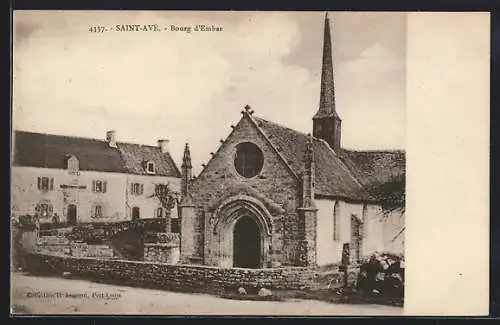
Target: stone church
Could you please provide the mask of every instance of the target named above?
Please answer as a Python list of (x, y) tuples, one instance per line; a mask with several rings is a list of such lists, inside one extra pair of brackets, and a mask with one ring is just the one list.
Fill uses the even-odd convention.
[(186, 143), (181, 170), (181, 201), (179, 208), (181, 219), (181, 262), (226, 267), (263, 268), (286, 266), (318, 266), (341, 262), (343, 244), (349, 243), (350, 255), (353, 262), (376, 251), (387, 251), (400, 254), (404, 251), (405, 153), (401, 151), (353, 151), (341, 147), (341, 119), (336, 111), (329, 17), (325, 16), (325, 22), (320, 98), (316, 114), (312, 118), (312, 134), (304, 134), (273, 122), (257, 117), (248, 105), (242, 112), (242, 117), (197, 177), (193, 178), (189, 147)]

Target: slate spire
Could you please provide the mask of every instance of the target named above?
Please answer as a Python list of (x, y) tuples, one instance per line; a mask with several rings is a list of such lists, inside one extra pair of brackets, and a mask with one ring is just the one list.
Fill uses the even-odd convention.
[(321, 88), (318, 112), (313, 116), (313, 136), (326, 141), (334, 151), (338, 153), (341, 147), (341, 120), (336, 111), (335, 102), (335, 95), (334, 78), (332, 54), (332, 45), (330, 29), (330, 21), (327, 12), (325, 16), (324, 29), (323, 51), (321, 80)]
[(332, 47), (330, 25), (330, 21), (327, 13), (325, 14), (323, 48), (322, 66), (321, 75), (321, 87), (319, 108), (314, 118), (318, 118), (332, 116), (336, 115), (335, 102), (335, 95), (334, 78), (332, 56)]

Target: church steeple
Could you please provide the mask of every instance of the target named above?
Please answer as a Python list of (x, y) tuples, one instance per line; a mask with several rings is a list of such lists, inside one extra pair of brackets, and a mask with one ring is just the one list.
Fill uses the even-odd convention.
[(334, 78), (332, 56), (332, 47), (330, 27), (330, 21), (327, 12), (325, 15), (322, 64), (321, 81), (321, 86), (319, 108), (313, 119), (313, 136), (324, 140), (336, 151), (341, 148), (341, 120), (336, 111), (335, 102), (335, 95)]

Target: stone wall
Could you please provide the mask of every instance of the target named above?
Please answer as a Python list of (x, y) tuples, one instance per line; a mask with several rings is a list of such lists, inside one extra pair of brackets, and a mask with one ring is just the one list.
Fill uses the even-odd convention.
[(144, 261), (172, 264), (178, 264), (180, 256), (180, 251), (179, 246), (173, 246), (169, 244), (159, 243), (144, 243)]
[(179, 234), (175, 233), (146, 233), (144, 245), (144, 261), (157, 262), (161, 263), (174, 264), (178, 264), (180, 257), (180, 241)]
[(42, 254), (61, 256), (65, 256), (69, 255), (77, 257), (89, 257), (110, 258), (114, 257), (114, 252), (112, 248), (107, 245), (101, 244), (89, 244), (81, 242), (72, 242), (64, 237), (56, 236), (45, 236), (37, 239), (36, 252)]
[(196, 265), (171, 265), (140, 261), (132, 261), (54, 256), (38, 254), (27, 254), (25, 259), (28, 271), (39, 273), (44, 272), (52, 272), (60, 274), (66, 272), (90, 278), (98, 278), (125, 285), (132, 285), (171, 289), (177, 288), (181, 289), (203, 289), (207, 288), (220, 289), (226, 288), (231, 289), (241, 287), (264, 287), (272, 289), (304, 289), (311, 288), (314, 284), (317, 274), (315, 270), (299, 267), (268, 269), (239, 269), (235, 268), (223, 269), (215, 267)]
[(110, 258), (114, 257), (114, 253), (112, 248), (107, 245), (99, 244), (74, 243), (73, 243), (71, 245), (71, 256), (80, 257), (91, 257), (106, 258)]

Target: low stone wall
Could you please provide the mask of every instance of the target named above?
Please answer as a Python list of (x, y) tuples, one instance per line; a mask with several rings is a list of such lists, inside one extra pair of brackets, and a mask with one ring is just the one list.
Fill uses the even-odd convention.
[(146, 232), (144, 238), (144, 242), (149, 243), (159, 243), (168, 244), (172, 246), (180, 246), (180, 235), (177, 233), (170, 233), (150, 232)]
[(107, 245), (97, 244), (75, 243), (71, 243), (71, 256), (78, 257), (93, 257), (106, 258), (110, 258), (114, 256), (114, 252), (112, 248)]
[(203, 289), (210, 288), (221, 289), (225, 288), (232, 289), (240, 287), (252, 287), (256, 288), (265, 287), (271, 289), (307, 289), (313, 287), (318, 274), (315, 270), (299, 267), (254, 270), (233, 268), (225, 269), (207, 266), (189, 265), (172, 265), (151, 262), (69, 257), (37, 254), (27, 254), (25, 258), (28, 271), (36, 272), (54, 272), (59, 274), (66, 272), (90, 278), (96, 278), (126, 285), (133, 285), (171, 289), (177, 288), (181, 289)]
[(60, 245), (69, 244), (70, 242), (67, 238), (63, 236), (52, 235), (50, 236), (41, 236), (37, 238), (37, 245), (41, 246), (50, 245)]
[(107, 245), (99, 244), (91, 244), (75, 242), (72, 242), (66, 238), (61, 236), (46, 236), (37, 238), (36, 252), (40, 254), (63, 256), (71, 255), (75, 257), (88, 257), (111, 258), (114, 256), (114, 252), (112, 248)]

